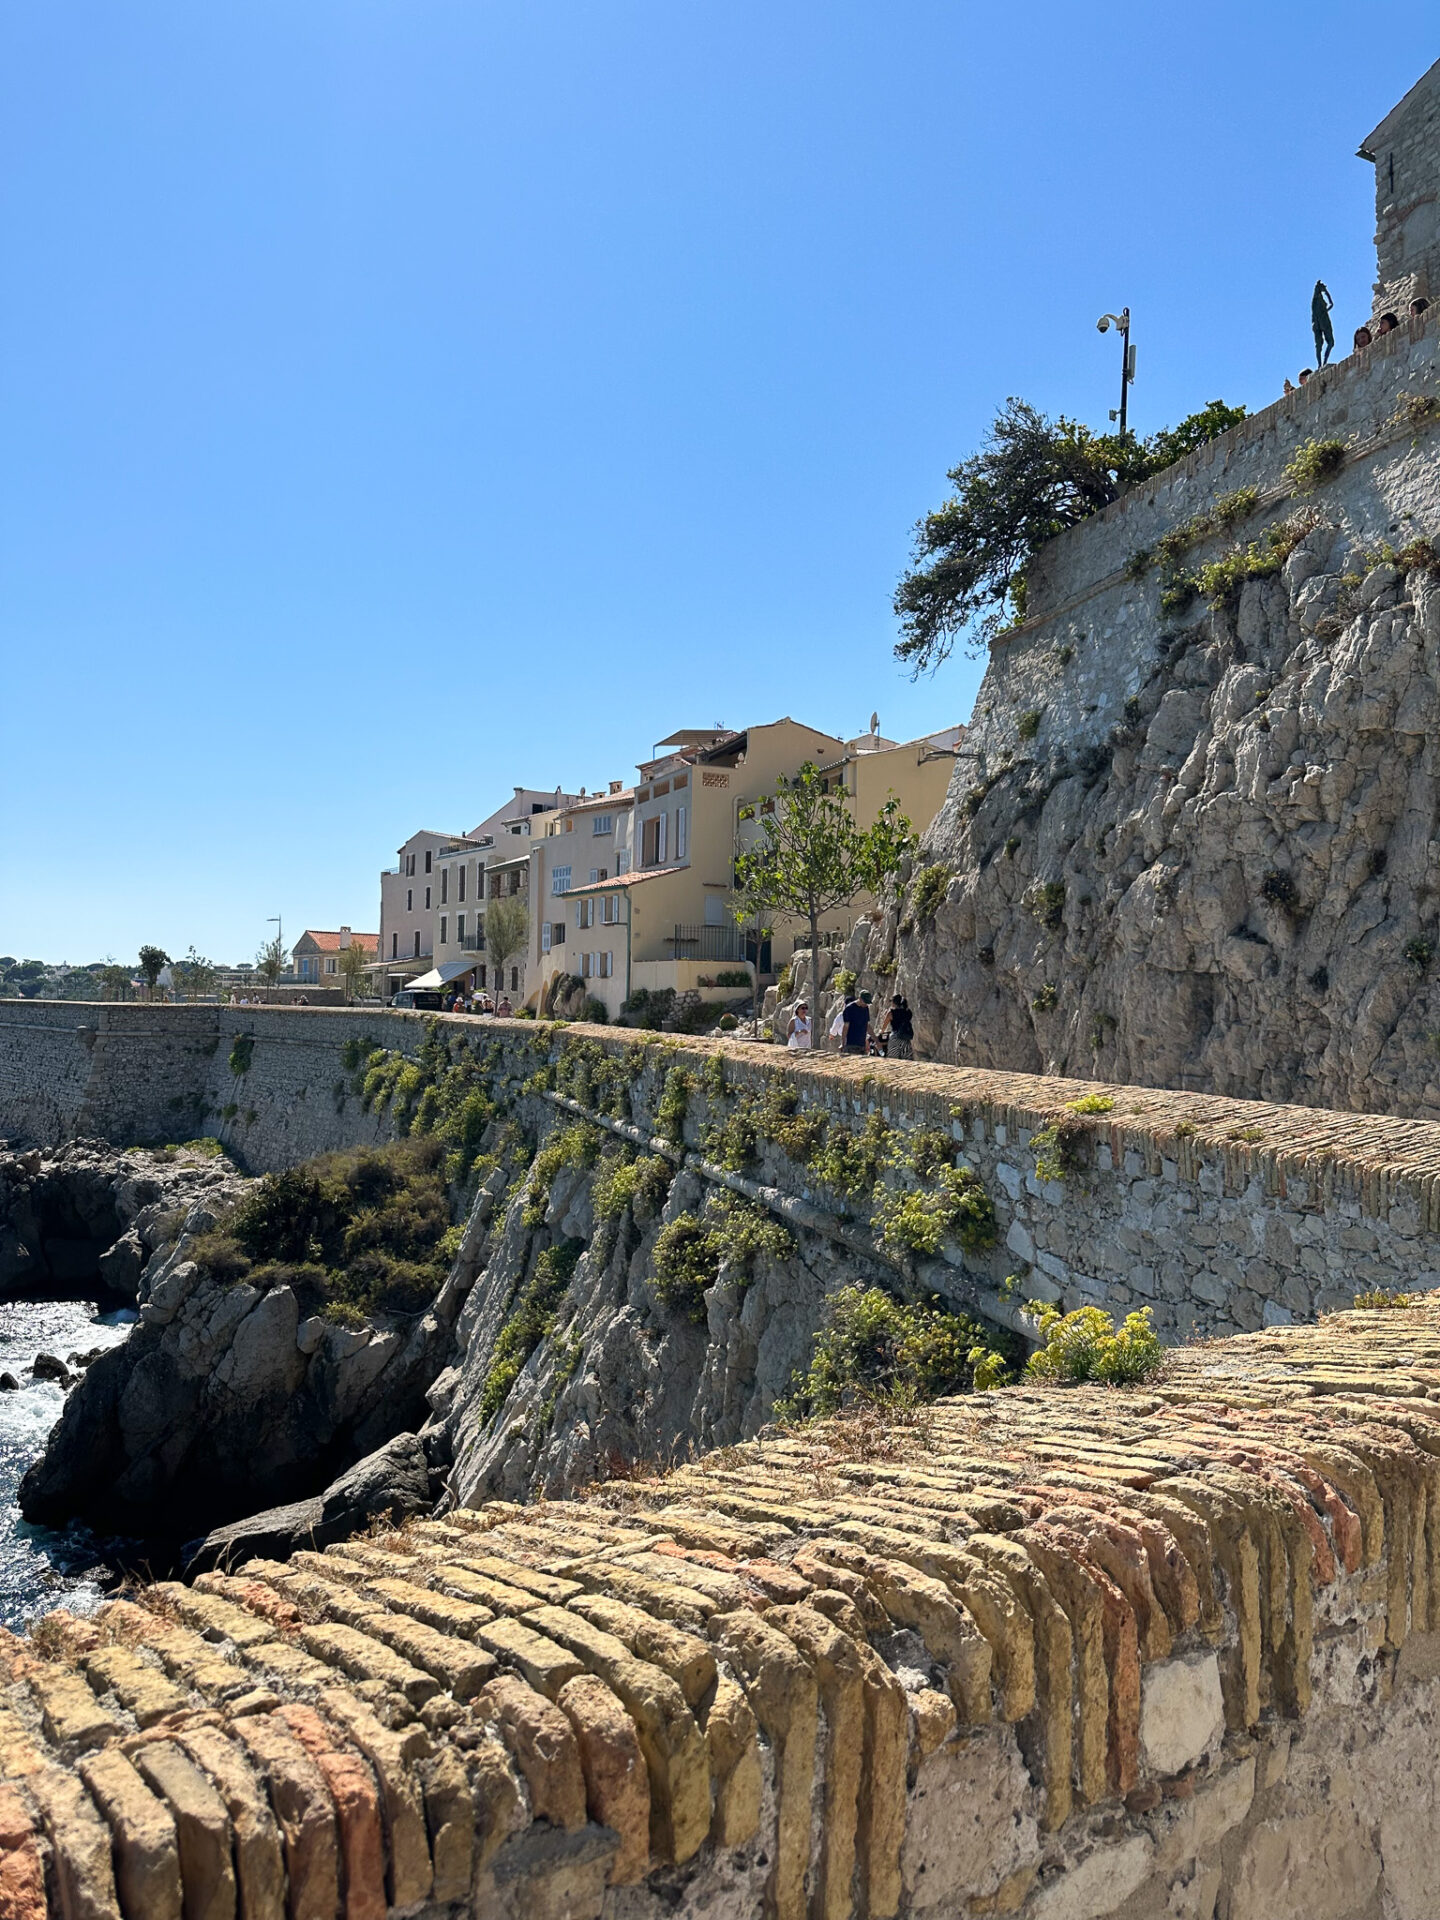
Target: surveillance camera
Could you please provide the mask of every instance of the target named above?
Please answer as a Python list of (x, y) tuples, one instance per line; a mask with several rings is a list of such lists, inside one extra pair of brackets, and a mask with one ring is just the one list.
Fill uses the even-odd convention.
[(1097, 323), (1098, 330), (1102, 333), (1108, 331), (1110, 324), (1110, 319), (1109, 315), (1101, 317)]

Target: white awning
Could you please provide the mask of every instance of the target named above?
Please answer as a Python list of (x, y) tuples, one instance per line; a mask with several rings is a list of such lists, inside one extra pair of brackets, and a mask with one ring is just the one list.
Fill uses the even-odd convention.
[(405, 982), (399, 991), (410, 991), (414, 990), (429, 991), (438, 990), (466, 973), (474, 971), (478, 962), (447, 962), (416, 978)]

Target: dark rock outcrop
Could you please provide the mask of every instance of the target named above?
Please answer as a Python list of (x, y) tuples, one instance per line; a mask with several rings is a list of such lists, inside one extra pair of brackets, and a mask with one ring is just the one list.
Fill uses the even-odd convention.
[(240, 1563), (251, 1557), (284, 1557), (303, 1547), (321, 1548), (346, 1538), (382, 1514), (398, 1521), (430, 1510), (434, 1477), (416, 1435), (403, 1432), (354, 1464), (318, 1496), (266, 1510), (212, 1531), (184, 1549), (187, 1574)]
[[(191, 1257), (194, 1235), (213, 1224), (204, 1207), (194, 1209), (179, 1240), (145, 1267), (138, 1324), (124, 1345), (94, 1360), (70, 1395), (44, 1454), (21, 1481), (20, 1503), (27, 1520), (49, 1525), (82, 1518), (105, 1530), (176, 1543), (274, 1507), (309, 1503), (353, 1464), (428, 1417), (427, 1390), (455, 1357), (455, 1324), (473, 1282), (495, 1193), (488, 1187), (480, 1194), (451, 1276), (428, 1312), (384, 1315), (356, 1328), (308, 1311), (292, 1286), (216, 1280)], [(377, 1470), (394, 1478), (394, 1461)]]
[(243, 1179), (228, 1160), (179, 1149), (119, 1150), (104, 1141), (76, 1140), (52, 1152), (0, 1153), (0, 1297), (80, 1297), (134, 1305), (147, 1259), (174, 1236), (179, 1223), (200, 1203), (218, 1212), (242, 1191)]

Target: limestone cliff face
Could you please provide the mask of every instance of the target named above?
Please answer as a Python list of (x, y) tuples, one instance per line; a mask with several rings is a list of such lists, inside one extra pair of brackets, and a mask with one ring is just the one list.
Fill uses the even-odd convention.
[[(658, 1212), (638, 1222), (630, 1213), (609, 1230), (594, 1220), (592, 1172), (568, 1169), (554, 1180), (542, 1228), (526, 1229), (523, 1196), (515, 1202), (457, 1326), (460, 1361), (430, 1395), (445, 1437), (438, 1451), (452, 1458), (451, 1495), (465, 1507), (487, 1498), (568, 1494), (619, 1471), (672, 1464), (701, 1448), (728, 1445), (754, 1435), (769, 1417), (774, 1403), (809, 1362), (828, 1296), (842, 1285), (883, 1283), (886, 1270), (805, 1233), (795, 1233), (789, 1257), (742, 1263), (727, 1256), (698, 1316), (662, 1305), (654, 1290), (654, 1246), (662, 1226), (704, 1206), (706, 1181), (688, 1167), (677, 1173)], [(556, 1316), (555, 1331), (533, 1353), (496, 1413), (487, 1411), (486, 1392), (500, 1335), (540, 1251), (566, 1241), (584, 1246)]]
[[(1156, 615), (1119, 722), (1091, 744), (1043, 716), (1060, 711), (1071, 648), (1032, 650), (1019, 700), (1013, 669), (993, 662), (977, 704), (977, 727), (923, 848), (917, 873), (884, 921), (857, 930), (857, 948), (882, 992), (897, 982), (915, 1006), (920, 1057), (1432, 1118), (1440, 1116), (1440, 586), (1432, 571), (1371, 564), (1359, 579), (1354, 533), (1322, 521), (1299, 543), (1279, 576), (1247, 582), (1234, 605), (1180, 625)], [(1095, 687), (1101, 717), (1119, 707), (1126, 689)], [(1041, 724), (1028, 744), (1015, 707), (1022, 701)]]

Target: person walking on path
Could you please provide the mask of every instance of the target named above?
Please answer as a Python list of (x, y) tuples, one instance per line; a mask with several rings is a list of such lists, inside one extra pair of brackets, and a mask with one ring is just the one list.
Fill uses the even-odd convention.
[(1323, 368), (1327, 363), (1334, 347), (1334, 333), (1330, 317), (1333, 301), (1323, 281), (1317, 279), (1312, 297), (1312, 325), (1317, 363), (1317, 368)]
[(843, 1029), (842, 1052), (847, 1053), (865, 1054), (866, 1050), (870, 1013), (869, 1006), (854, 996), (853, 989), (842, 1007), (841, 1017)]
[(786, 1042), (788, 1050), (809, 1050), (813, 1043), (812, 1026), (807, 1002), (802, 1000), (796, 1004), (790, 1024)]
[(907, 1000), (903, 995), (897, 994), (892, 997), (891, 1005), (886, 1011), (882, 1025), (882, 1032), (888, 1039), (887, 1056), (899, 1059), (913, 1059), (913, 1016)]

